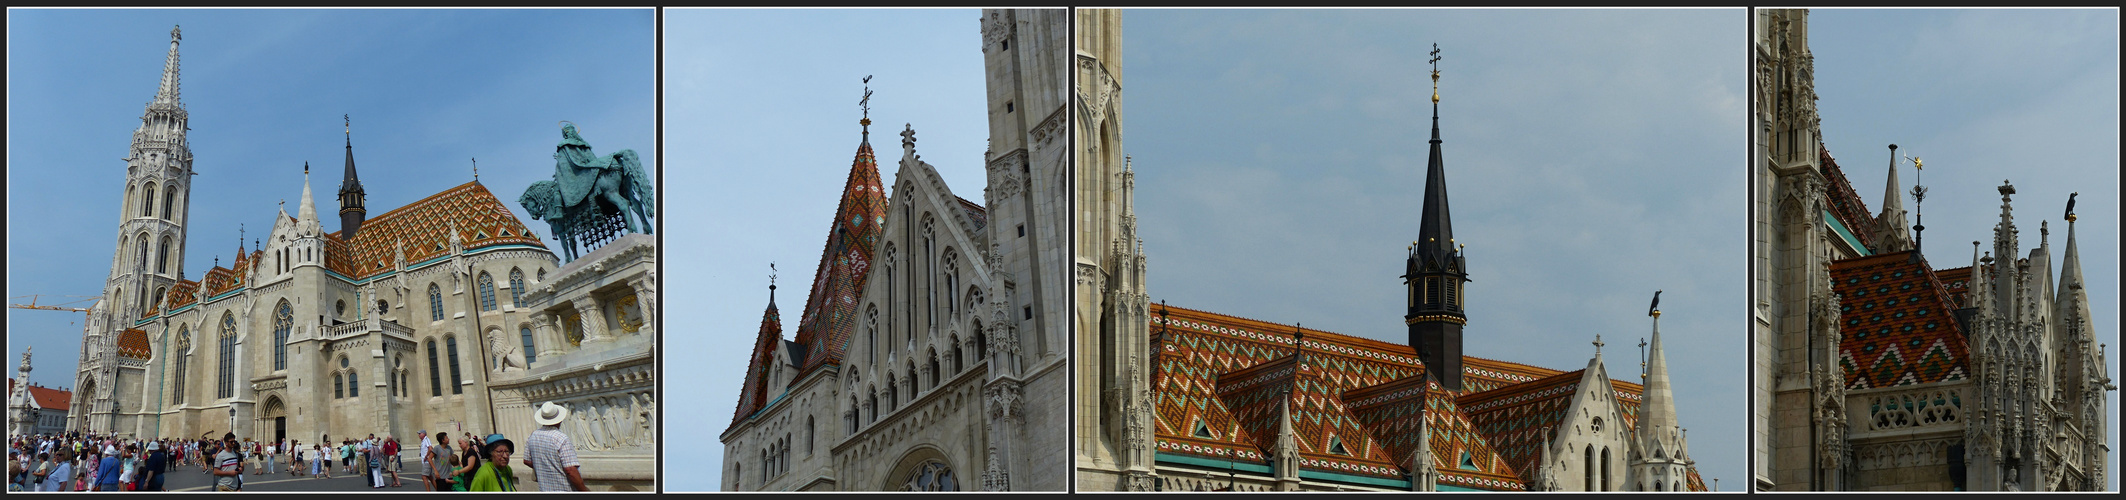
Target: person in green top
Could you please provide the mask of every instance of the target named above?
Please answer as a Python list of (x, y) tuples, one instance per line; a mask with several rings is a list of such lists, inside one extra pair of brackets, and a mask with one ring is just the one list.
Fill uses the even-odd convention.
[(508, 464), (514, 448), (513, 443), (507, 439), (499, 439), (488, 443), (485, 447), (487, 461), (483, 460), (470, 485), (470, 491), (490, 491), (511, 492), (516, 491), (513, 471)]

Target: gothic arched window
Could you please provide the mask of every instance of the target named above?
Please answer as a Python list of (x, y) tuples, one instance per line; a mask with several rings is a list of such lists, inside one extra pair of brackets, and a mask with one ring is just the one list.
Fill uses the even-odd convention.
[(157, 260), (156, 273), (168, 273), (168, 267), (171, 239), (166, 237), (161, 240), (157, 253)]
[(942, 268), (945, 274), (945, 286), (947, 294), (946, 304), (948, 309), (948, 316), (958, 313), (958, 302), (957, 257), (957, 253), (948, 248)]
[(431, 311), (432, 321), (441, 321), (444, 317), (443, 304), (439, 287), (435, 284), (431, 284), (428, 290), (428, 297), (431, 304)]
[(1583, 468), (1583, 491), (1597, 491), (1595, 487), (1594, 472), (1595, 468), (1594, 457), (1594, 451), (1591, 445), (1587, 445), (1582, 456)]
[(274, 314), (273, 325), (274, 342), (273, 347), (273, 368), (277, 371), (286, 369), (286, 352), (292, 326), (292, 310), (287, 300), (282, 300), (278, 305)]
[(933, 460), (922, 464), (917, 467), (901, 487), (902, 491), (959, 491), (959, 482), (951, 468), (944, 463)]
[(461, 382), (463, 379), (460, 370), (458, 346), (454, 336), (445, 336), (451, 381), (450, 387), (453, 395), (462, 394), (462, 387)]
[(442, 395), (441, 388), (441, 380), (436, 342), (432, 338), (426, 341), (427, 357), (432, 391), (432, 396), (439, 397)]
[(333, 375), (334, 391), (334, 399), (345, 398), (343, 380), (340, 374), (336, 373)]
[(520, 335), (523, 346), (524, 359), (527, 365), (536, 361), (536, 350), (532, 334), (528, 326), (520, 326)]
[(878, 312), (875, 305), (868, 308), (866, 314), (866, 350), (872, 361), (876, 363), (878, 352), (877, 348), (878, 326)]
[(174, 201), (177, 191), (173, 186), (168, 189), (164, 192), (162, 213), (164, 219), (175, 221), (174, 210)]
[(185, 403), (185, 383), (188, 361), (190, 357), (191, 337), (188, 326), (181, 323), (177, 337), (178, 341), (175, 356), (175, 369), (172, 375), (173, 381), (173, 402), (180, 404)]
[(1600, 483), (1601, 491), (1610, 491), (1610, 477), (1611, 461), (1609, 448), (1605, 447), (1602, 452), (1601, 461)]
[(219, 355), (219, 375), (217, 397), (222, 398), (233, 397), (235, 384), (234, 359), (235, 355), (236, 323), (232, 315), (225, 312), (221, 325)]
[(147, 184), (141, 199), (142, 210), (141, 217), (152, 217), (154, 214), (154, 205), (156, 189), (156, 185), (152, 182)]
[(483, 271), (479, 275), (477, 280), (481, 311), (490, 311), (495, 310), (497, 306), (496, 302), (494, 281), (489, 273)]
[(524, 285), (523, 274), (520, 269), (512, 268), (510, 272), (509, 279), (513, 307), (520, 308), (525, 307), (524, 298)]
[(359, 392), (358, 371), (350, 371), (347, 373), (348, 387), (348, 398), (359, 397)]

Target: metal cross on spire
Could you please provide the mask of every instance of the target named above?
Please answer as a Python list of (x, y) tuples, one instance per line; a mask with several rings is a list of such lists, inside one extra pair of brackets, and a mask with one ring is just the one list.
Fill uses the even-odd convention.
[(1914, 228), (1915, 238), (1915, 249), (1923, 248), (1923, 232), (1925, 228), (1923, 221), (1923, 201), (1928, 189), (1923, 183), (1923, 160), (1919, 157), (1906, 155), (1905, 159), (1913, 163), (1915, 171), (1915, 182), (1913, 187), (1909, 192), (1915, 202), (1915, 224)]
[(868, 88), (868, 83), (873, 76), (874, 75), (868, 75), (862, 80), (865, 85), (863, 98), (859, 101), (860, 108), (863, 112), (863, 118), (868, 119), (868, 103), (869, 99), (874, 92)]
[(1435, 104), (1439, 102), (1438, 87), (1438, 82), (1440, 75), (1437, 64), (1442, 58), (1437, 43), (1434, 43), (1428, 63), (1432, 65), (1432, 69), (1430, 74), (1433, 84), (1434, 90), (1432, 99)]

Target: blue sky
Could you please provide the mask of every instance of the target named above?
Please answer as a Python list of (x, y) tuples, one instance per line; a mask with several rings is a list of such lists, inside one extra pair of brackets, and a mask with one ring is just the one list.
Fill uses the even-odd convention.
[[(1921, 178), (1906, 163), (1900, 169), (1901, 191), (1909, 191), (1916, 180), (1930, 188), (1923, 208), (1905, 196), (1905, 209), (1925, 212), (1924, 254), (1937, 269), (1970, 266), (1973, 240), (1990, 252), (2000, 212), (1998, 187), (2007, 179), (2018, 189), (2012, 205), (2023, 257), (2040, 244), (2040, 221), (2049, 222), (2054, 253), (2062, 254), (2068, 230), (2062, 213), (2069, 193), (2077, 192), (2077, 238), (2094, 327), (2109, 360), (2118, 360), (2119, 122), (2119, 22), (2117, 10), (1870, 10), (1820, 9), (1810, 11), (1810, 48), (1815, 57), (1815, 87), (1824, 141), (1871, 210), (1881, 210), (1891, 143), (1899, 145), (1898, 154), (1921, 157), (1926, 165)], [(2112, 432), (2109, 489), (2117, 490), (2117, 432)], [(2118, 426), (2118, 392), (2109, 397), (2110, 427)]]
[[(313, 168), (311, 184), (320, 213), (337, 213), (335, 197), (344, 156), (341, 114), (352, 114), (352, 139), (371, 217), (472, 179), (472, 158), (479, 158), (480, 180), (545, 238), (546, 226), (528, 218), (514, 201), (526, 185), (551, 176), (559, 120), (571, 120), (600, 152), (634, 148), (648, 168), (655, 168), (655, 19), (653, 10), (8, 10), (7, 203), (9, 303), (29, 294), (99, 295), (113, 255), (128, 142), (161, 77), (172, 25), (181, 25), (182, 100), (189, 109), (194, 170), (185, 276), (197, 280), (219, 259), (225, 266), (235, 256), (240, 223), (249, 239), (264, 239), (282, 199), (295, 214), (306, 160)], [(31, 345), (37, 353), (32, 381), (71, 388), (81, 333), (80, 313), (8, 309), (9, 366)], [(338, 230), (337, 218), (326, 219), (327, 230)]]
[(1638, 382), (1638, 340), (1650, 334), (1646, 307), (1655, 290), (1662, 290), (1663, 329), (1680, 419), (1703, 477), (1732, 492), (1746, 486), (1746, 231), (1746, 16), (1742, 10), (1242, 10), (1129, 10), (1123, 17), (1123, 147), (1135, 160), (1139, 222), (1149, 261), (1147, 287), (1154, 301), (1405, 344), (1403, 274), (1405, 247), (1417, 237), (1431, 116), (1427, 53), (1439, 43), (1442, 144), (1456, 239), (1465, 245), (1471, 272), (1465, 354), (1570, 371), (1587, 366), (1599, 333), (1607, 370), (1614, 379)]
[(870, 74), (872, 141), (885, 187), (893, 188), (903, 126), (913, 124), (921, 152), (958, 196), (980, 201), (986, 181), (983, 156), (988, 134), (978, 10), (724, 10), (670, 9), (665, 11), (665, 147), (670, 160), (664, 172), (664, 210), (675, 215), (662, 243), (668, 248), (663, 303), (685, 318), (665, 338), (663, 411), (680, 417), (664, 428), (668, 457), (667, 491), (715, 491), (722, 483), (720, 433), (729, 426), (767, 300), (769, 263), (780, 269), (778, 302), (788, 340), (794, 331), (860, 138), (862, 79)]

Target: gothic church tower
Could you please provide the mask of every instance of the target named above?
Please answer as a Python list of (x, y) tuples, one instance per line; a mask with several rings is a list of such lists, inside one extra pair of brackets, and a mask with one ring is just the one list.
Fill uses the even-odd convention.
[(1075, 245), (1077, 296), (1077, 427), (1076, 459), (1080, 490), (1151, 490), (1155, 484), (1150, 384), (1149, 299), (1144, 283), (1146, 263), (1133, 209), (1134, 174), (1121, 142), (1121, 11), (1111, 10), (1080, 10), (1077, 16), (1075, 68), (1078, 84), (1075, 106), (1077, 140), (1079, 237)]
[[(115, 345), (120, 334), (148, 312), (160, 309), (169, 289), (183, 274), (186, 230), (193, 159), (188, 147), (188, 112), (180, 100), (179, 55), (181, 31), (174, 26), (158, 90), (148, 104), (128, 148), (125, 194), (120, 206), (118, 243), (101, 302), (94, 309), (84, 335), (73, 417), (78, 420), (98, 411), (108, 417), (114, 399), (118, 360)], [(108, 419), (91, 418), (87, 423), (102, 424)]]

